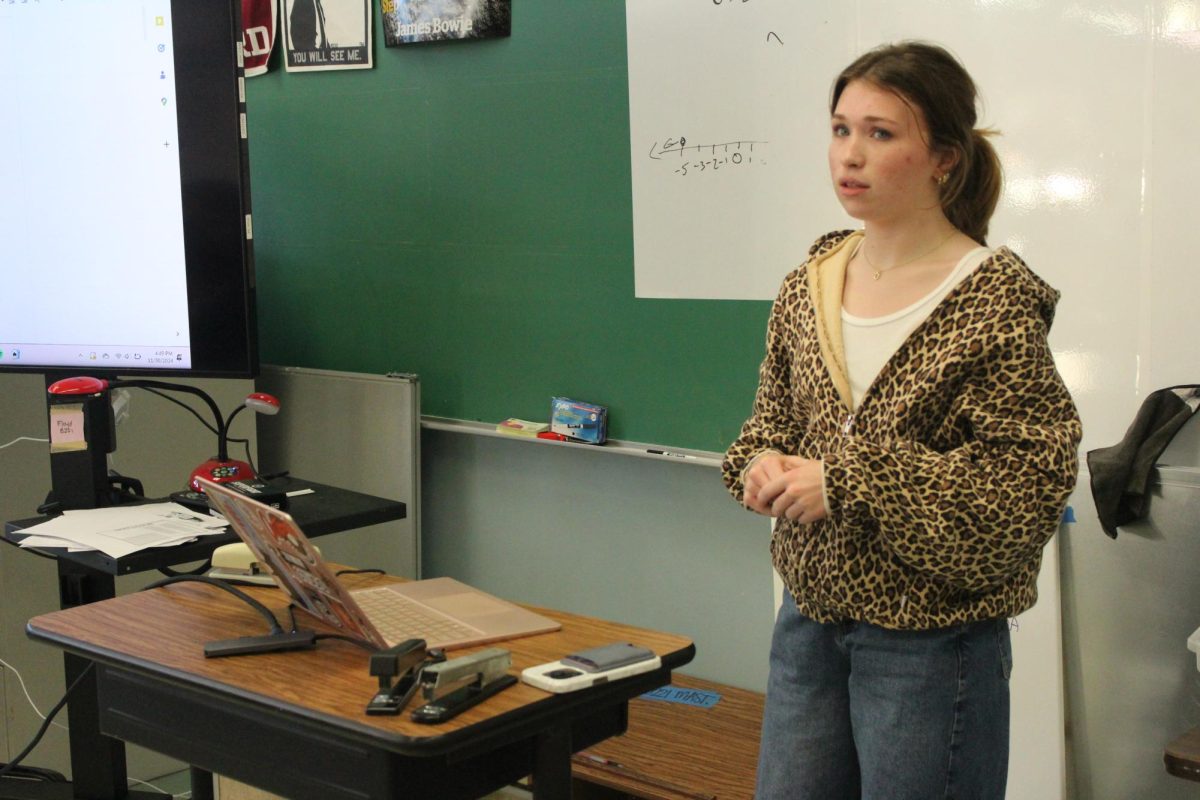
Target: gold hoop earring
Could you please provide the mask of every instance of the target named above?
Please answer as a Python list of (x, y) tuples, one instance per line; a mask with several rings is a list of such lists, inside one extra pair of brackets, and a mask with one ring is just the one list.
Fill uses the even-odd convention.
[(936, 180), (936, 183), (940, 186), (945, 186), (949, 179), (949, 172), (941, 174)]

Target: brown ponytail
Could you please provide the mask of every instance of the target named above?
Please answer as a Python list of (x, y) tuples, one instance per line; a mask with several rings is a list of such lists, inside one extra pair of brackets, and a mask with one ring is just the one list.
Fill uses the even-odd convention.
[(878, 47), (862, 55), (837, 77), (831, 93), (830, 112), (834, 113), (843, 90), (853, 80), (863, 80), (895, 93), (921, 114), (930, 133), (930, 149), (955, 152), (957, 160), (939, 191), (943, 210), (950, 222), (965, 234), (984, 245), (990, 219), (998, 203), (1003, 183), (1002, 169), (997, 153), (987, 138), (995, 131), (975, 129), (977, 92), (973, 80), (959, 62), (946, 50), (930, 43), (910, 41)]
[(998, 155), (987, 137), (995, 134), (990, 130), (972, 130), (972, 146), (966, 155), (960, 155), (958, 163), (950, 173), (947, 181), (940, 189), (940, 197), (943, 210), (950, 222), (967, 235), (981, 244), (985, 244), (990, 219), (997, 205), (1002, 190), (1003, 174)]

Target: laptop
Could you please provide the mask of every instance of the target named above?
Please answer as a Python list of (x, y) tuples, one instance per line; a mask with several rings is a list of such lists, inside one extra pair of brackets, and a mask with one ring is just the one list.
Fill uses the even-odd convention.
[(397, 583), (351, 591), (344, 588), (318, 551), (289, 514), (216, 483), (198, 477), (207, 497), (293, 602), (341, 632), (366, 641), (381, 649), (411, 638), (424, 638), (428, 648), (454, 649), (558, 630), (561, 624), (448, 577)]

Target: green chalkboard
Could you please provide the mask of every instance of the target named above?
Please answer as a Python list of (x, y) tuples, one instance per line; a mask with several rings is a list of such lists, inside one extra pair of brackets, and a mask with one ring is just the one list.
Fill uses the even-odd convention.
[(422, 378), (422, 413), (490, 423), (511, 416), (544, 420), (555, 394), (608, 405), (611, 438), (720, 451), (731, 441), (750, 408), (769, 308), (768, 302), (635, 299), (624, 1), (515, 0), (510, 38), (385, 48), (376, 8), (374, 70), (285, 74), (276, 54), (269, 73), (246, 81), (262, 359), (266, 363), (366, 372), (411, 371)]

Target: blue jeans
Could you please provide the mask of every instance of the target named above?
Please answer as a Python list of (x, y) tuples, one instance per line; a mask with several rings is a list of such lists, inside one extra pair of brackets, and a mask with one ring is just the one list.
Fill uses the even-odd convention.
[(800, 615), (791, 596), (786, 596), (774, 628), (756, 795), (759, 800), (932, 800), (943, 797), (958, 800), (1002, 800), (1005, 794), (1009, 744), (1009, 678), (1012, 662), (1007, 620), (993, 620), (926, 631), (896, 631), (861, 622), (821, 624)]

